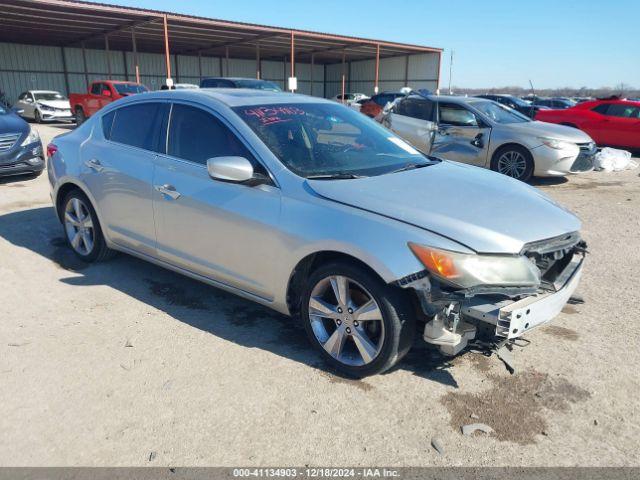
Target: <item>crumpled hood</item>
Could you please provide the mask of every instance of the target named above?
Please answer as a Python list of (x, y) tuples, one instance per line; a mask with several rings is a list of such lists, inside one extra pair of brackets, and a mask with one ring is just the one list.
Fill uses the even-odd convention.
[(65, 109), (70, 109), (70, 104), (68, 100), (38, 100), (37, 103), (46, 106), (54, 108)]
[(547, 239), (580, 230), (581, 224), (577, 217), (531, 186), (489, 170), (453, 162), (445, 161), (435, 165), (398, 173), (351, 180), (307, 180), (309, 186), (318, 194), (328, 199), (376, 213), (440, 234), (479, 252), (494, 253), (519, 253), (526, 243)]
[(576, 143), (587, 143), (593, 141), (589, 135), (582, 131), (572, 127), (539, 121), (533, 121), (531, 122), (517, 123), (509, 124), (509, 127), (521, 134), (531, 135), (533, 137), (546, 137)]

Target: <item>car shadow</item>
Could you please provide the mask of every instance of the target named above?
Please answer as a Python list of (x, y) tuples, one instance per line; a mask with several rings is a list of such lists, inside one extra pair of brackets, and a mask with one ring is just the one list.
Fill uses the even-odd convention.
[(42, 172), (35, 174), (31, 173), (16, 175), (4, 176), (0, 177), (0, 185), (8, 184), (12, 183), (21, 182), (32, 180), (40, 176)]
[[(120, 254), (108, 262), (93, 264), (86, 263), (76, 257), (67, 245), (61, 226), (55, 217), (53, 207), (41, 207), (0, 215), (0, 236), (16, 246), (28, 249), (50, 260), (60, 268), (78, 274), (61, 279), (63, 283), (75, 286), (85, 286), (106, 285), (164, 312), (176, 320), (248, 348), (258, 348), (340, 377), (339, 373), (332, 370), (312, 348), (302, 327), (297, 320), (278, 313), (250, 301), (128, 255)], [(428, 349), (423, 342), (416, 342), (416, 346), (392, 372), (403, 369), (423, 378), (457, 388), (457, 382), (448, 370), (451, 366), (437, 351)]]
[(569, 182), (569, 179), (565, 177), (534, 177), (529, 181), (530, 185), (535, 186), (550, 186), (561, 185)]

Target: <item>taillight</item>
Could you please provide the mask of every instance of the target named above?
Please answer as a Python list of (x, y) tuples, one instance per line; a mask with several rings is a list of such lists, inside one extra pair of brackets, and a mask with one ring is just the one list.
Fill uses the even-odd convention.
[(50, 158), (58, 151), (58, 147), (55, 144), (51, 143), (47, 145), (47, 157)]

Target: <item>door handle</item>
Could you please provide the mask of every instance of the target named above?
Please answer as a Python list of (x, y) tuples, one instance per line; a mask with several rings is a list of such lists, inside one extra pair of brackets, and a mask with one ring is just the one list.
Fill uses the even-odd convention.
[(169, 197), (174, 200), (179, 198), (182, 195), (178, 192), (177, 192), (174, 186), (167, 184), (163, 184), (165, 185), (156, 185), (154, 186), (155, 190)]
[(104, 168), (101, 164), (99, 160), (95, 159), (91, 159), (87, 161), (85, 161), (85, 165), (91, 169), (92, 169), (97, 172), (101, 172)]

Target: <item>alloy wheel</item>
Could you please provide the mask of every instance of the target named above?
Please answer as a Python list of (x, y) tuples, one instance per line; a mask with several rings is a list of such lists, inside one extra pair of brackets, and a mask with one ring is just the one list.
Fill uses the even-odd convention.
[(385, 332), (381, 309), (371, 294), (357, 282), (345, 276), (336, 275), (324, 278), (313, 288), (309, 301), (309, 318), (314, 335), (327, 353), (343, 364), (353, 366), (361, 366), (371, 363), (380, 353), (384, 342)]
[(510, 150), (501, 155), (498, 160), (498, 172), (517, 179), (522, 178), (525, 174), (527, 167), (527, 161), (523, 154), (514, 150)]
[(67, 237), (74, 251), (83, 256), (89, 255), (93, 251), (95, 243), (95, 230), (89, 209), (82, 200), (76, 197), (72, 197), (66, 204), (64, 215), (64, 224)]

